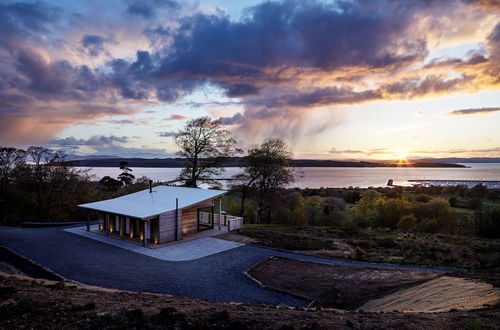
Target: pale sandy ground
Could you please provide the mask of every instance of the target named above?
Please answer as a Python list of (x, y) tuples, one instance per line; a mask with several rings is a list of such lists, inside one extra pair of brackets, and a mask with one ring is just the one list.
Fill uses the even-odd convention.
[(500, 302), (500, 289), (496, 288), (489, 284), (469, 279), (444, 276), (437, 278), (410, 288), (401, 290), (393, 294), (378, 299), (370, 300), (358, 309), (364, 310), (388, 312), (396, 310), (402, 312), (445, 312), (453, 309), (460, 310), (468, 310), (485, 308)]

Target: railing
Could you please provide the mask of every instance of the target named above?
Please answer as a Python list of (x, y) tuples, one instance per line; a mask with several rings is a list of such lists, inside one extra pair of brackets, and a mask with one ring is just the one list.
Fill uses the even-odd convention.
[(238, 217), (232, 216), (232, 219), (228, 220), (228, 231), (236, 230), (238, 229), (243, 228), (243, 219), (242, 217)]
[[(243, 219), (244, 218), (226, 214), (220, 214), (216, 212), (215, 211), (213, 215), (214, 217), (214, 225), (219, 224), (223, 226), (227, 226), (228, 227), (228, 231), (239, 229), (243, 227)], [(200, 212), (200, 222), (209, 222), (210, 217), (211, 213), (209, 212)]]

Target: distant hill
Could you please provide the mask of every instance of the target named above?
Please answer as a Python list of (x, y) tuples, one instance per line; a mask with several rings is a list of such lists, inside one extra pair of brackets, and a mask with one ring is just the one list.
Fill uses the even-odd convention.
[[(432, 162), (425, 162), (421, 161), (410, 164), (374, 162), (358, 161), (360, 162), (350, 161), (322, 160), (306, 159), (291, 159), (289, 165), (296, 167), (464, 167), (466, 166), (456, 164)], [(121, 161), (127, 161), (129, 167), (169, 168), (178, 168), (183, 167), (185, 163), (185, 159), (181, 158), (150, 159), (136, 158), (120, 158), (93, 158), (75, 160), (77, 166), (94, 167), (117, 167)], [(225, 167), (239, 167), (242, 163), (242, 157), (233, 157), (229, 161)]]
[(416, 161), (421, 162), (442, 163), (500, 163), (500, 158), (498, 157), (481, 157), (463, 158), (459, 158), (453, 157), (451, 158), (437, 158), (417, 159), (413, 161)]

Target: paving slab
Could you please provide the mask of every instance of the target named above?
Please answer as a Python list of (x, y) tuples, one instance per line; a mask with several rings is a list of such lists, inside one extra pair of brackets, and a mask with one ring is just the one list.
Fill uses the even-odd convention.
[(209, 237), (205, 237), (187, 241), (165, 246), (152, 249), (134, 244), (126, 241), (122, 241), (115, 238), (105, 236), (91, 231), (87, 231), (85, 226), (64, 229), (64, 231), (91, 239), (141, 254), (154, 258), (162, 260), (175, 262), (196, 260), (205, 257), (243, 246), (245, 244)]

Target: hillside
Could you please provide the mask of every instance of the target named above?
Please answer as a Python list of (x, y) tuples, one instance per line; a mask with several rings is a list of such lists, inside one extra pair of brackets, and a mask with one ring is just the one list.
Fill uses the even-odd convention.
[[(426, 162), (418, 162), (410, 164), (374, 162), (358, 161), (360, 162), (350, 161), (324, 160), (304, 159), (291, 159), (289, 165), (296, 167), (451, 167), (466, 167), (462, 165), (446, 163)], [(121, 161), (127, 161), (129, 167), (169, 168), (177, 168), (184, 167), (185, 159), (181, 158), (150, 159), (140, 158), (89, 158), (87, 159), (74, 160), (77, 166), (96, 167), (117, 167)], [(242, 157), (233, 157), (228, 162), (226, 167), (238, 167), (242, 166)]]

